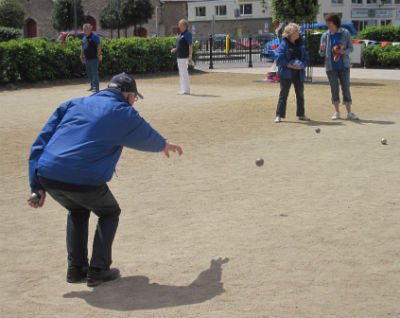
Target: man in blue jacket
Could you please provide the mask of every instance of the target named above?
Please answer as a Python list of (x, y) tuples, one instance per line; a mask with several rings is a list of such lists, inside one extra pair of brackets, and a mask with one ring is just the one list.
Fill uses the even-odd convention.
[[(39, 195), (40, 201), (35, 203), (33, 199), (28, 199), (28, 204), (35, 208), (42, 207), (47, 193), (68, 210), (67, 227), (67, 243), (68, 261), (67, 282), (74, 283), (87, 279), (88, 286), (96, 286), (102, 283), (119, 277), (118, 269), (110, 269), (112, 245), (117, 228), (121, 209), (106, 183), (111, 179), (124, 146), (142, 151), (159, 152), (163, 151), (168, 158), (170, 150), (182, 154), (182, 147), (168, 142), (142, 118), (136, 110), (132, 107), (139, 97), (143, 98), (137, 89), (135, 80), (124, 73), (113, 77), (106, 89), (88, 97), (73, 99), (60, 105), (41, 131), (32, 147), (29, 159), (29, 172), (31, 192)], [(99, 217), (94, 239), (92, 257), (89, 265), (87, 246), (89, 217), (92, 210)]]

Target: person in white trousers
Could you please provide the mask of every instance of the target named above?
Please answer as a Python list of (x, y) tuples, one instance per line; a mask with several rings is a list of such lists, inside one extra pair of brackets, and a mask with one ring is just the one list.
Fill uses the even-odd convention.
[(180, 84), (181, 90), (177, 94), (184, 95), (190, 95), (190, 85), (188, 69), (189, 64), (192, 60), (193, 48), (192, 39), (192, 35), (190, 31), (188, 31), (188, 23), (185, 19), (181, 19), (178, 24), (181, 32), (178, 36), (176, 42), (176, 48), (171, 49), (171, 53), (176, 53), (177, 57), (177, 62), (179, 71), (180, 79)]

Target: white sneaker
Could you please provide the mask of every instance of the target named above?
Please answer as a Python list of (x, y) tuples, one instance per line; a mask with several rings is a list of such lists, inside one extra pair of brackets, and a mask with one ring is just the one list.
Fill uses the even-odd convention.
[(340, 119), (340, 112), (335, 112), (331, 119), (333, 120), (337, 120)]
[(279, 116), (277, 116), (275, 120), (275, 123), (279, 123), (281, 121), (281, 117)]
[(310, 121), (310, 117), (309, 119), (308, 117), (304, 115), (305, 116), (299, 116), (299, 120), (302, 121)]
[(359, 120), (359, 119), (353, 112), (349, 112), (347, 116), (347, 119), (350, 120)]

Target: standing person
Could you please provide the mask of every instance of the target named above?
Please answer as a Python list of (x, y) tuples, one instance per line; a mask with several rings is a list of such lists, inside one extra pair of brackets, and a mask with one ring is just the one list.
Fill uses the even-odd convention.
[(341, 87), (343, 96), (343, 103), (346, 107), (347, 111), (347, 119), (352, 120), (358, 120), (358, 118), (351, 110), (352, 100), (350, 90), (350, 59), (349, 55), (353, 50), (353, 45), (351, 36), (347, 29), (341, 27), (341, 18), (336, 13), (330, 13), (325, 18), (328, 29), (329, 30), (322, 35), (319, 53), (321, 56), (325, 57), (325, 67), (331, 90), (331, 98), (335, 111), (332, 120), (340, 119), (340, 115), (339, 106), (340, 102), (339, 91), (339, 82)]
[(171, 53), (176, 53), (179, 72), (180, 78), (180, 85), (181, 91), (177, 94), (182, 95), (190, 95), (190, 84), (189, 79), (188, 66), (192, 59), (193, 50), (192, 35), (190, 31), (188, 31), (188, 23), (186, 19), (181, 19), (178, 24), (181, 33), (178, 36), (176, 42), (176, 48), (171, 49)]
[(300, 119), (298, 120), (307, 121), (311, 120), (305, 115), (304, 98), (304, 88), (305, 72), (304, 68), (309, 64), (309, 57), (299, 33), (299, 26), (294, 23), (290, 23), (285, 28), (283, 34), (283, 40), (276, 51), (275, 57), (278, 67), (278, 74), (280, 78), (280, 93), (277, 106), (275, 123), (279, 123), (286, 115), (287, 100), (292, 82), (293, 83), (296, 95), (297, 108), (296, 115)]
[[(142, 118), (136, 110), (132, 107), (139, 97), (143, 98), (138, 92), (135, 80), (123, 73), (113, 77), (109, 84), (108, 88), (88, 97), (74, 99), (61, 104), (41, 131), (32, 147), (29, 162), (29, 171), (31, 192), (41, 195), (38, 204), (28, 198), (28, 204), (34, 208), (43, 207), (47, 192), (68, 211), (66, 236), (68, 257), (67, 282), (75, 283), (87, 278), (87, 285), (91, 287), (119, 277), (119, 269), (109, 269), (112, 262), (112, 245), (119, 221), (120, 207), (108, 187), (106, 182), (110, 181), (124, 146), (142, 151), (157, 152), (163, 151), (168, 158), (170, 150), (182, 154), (181, 147), (167, 141)], [(93, 244), (92, 256), (89, 264), (87, 247), (89, 218), (91, 211), (99, 217)]]
[(84, 36), (82, 40), (82, 46), (80, 58), (82, 63), (86, 65), (86, 71), (91, 85), (88, 91), (92, 91), (99, 92), (99, 85), (98, 64), (102, 61), (101, 48), (101, 43), (100, 39), (98, 35), (92, 32), (92, 24), (84, 24), (83, 27)]

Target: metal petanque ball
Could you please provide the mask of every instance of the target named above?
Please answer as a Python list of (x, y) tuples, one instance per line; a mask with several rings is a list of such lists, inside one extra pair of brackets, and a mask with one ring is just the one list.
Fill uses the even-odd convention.
[(387, 143), (387, 139), (386, 138), (382, 138), (381, 140), (381, 144), (384, 145), (388, 144)]
[(320, 128), (316, 128), (315, 131), (316, 133), (320, 133), (321, 129), (320, 131)]
[(264, 162), (265, 161), (261, 158), (258, 158), (255, 163), (256, 163), (256, 165), (260, 167), (263, 166)]
[(35, 193), (32, 193), (30, 197), (30, 201), (34, 204), (38, 204), (41, 198), (41, 196), (37, 193), (33, 192)]

